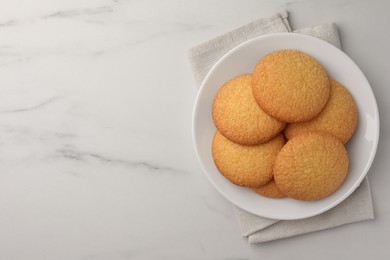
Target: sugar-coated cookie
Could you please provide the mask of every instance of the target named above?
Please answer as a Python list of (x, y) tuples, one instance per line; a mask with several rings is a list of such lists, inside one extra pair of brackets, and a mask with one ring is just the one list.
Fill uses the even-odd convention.
[(217, 131), (212, 142), (212, 153), (213, 159), (217, 167), (221, 174), (234, 184), (247, 187), (258, 187), (265, 184), (271, 180), (273, 175), (273, 168), (276, 157), (286, 141), (281, 133), (266, 143), (252, 146), (243, 146), (230, 141)]
[(253, 191), (260, 195), (271, 198), (282, 198), (286, 196), (278, 189), (275, 182), (273, 178), (271, 181), (266, 184), (261, 186), (257, 188), (252, 188)]
[(271, 139), (283, 130), (285, 123), (278, 121), (263, 111), (257, 104), (253, 96), (251, 84), (252, 78), (252, 74), (246, 74), (235, 77), (224, 84), (217, 93), (214, 99), (212, 110), (212, 114), (215, 125), (218, 131), (228, 139), (236, 143), (244, 145), (254, 145), (266, 142)]
[(309, 120), (319, 114), (325, 105), (329, 97), (330, 89), (330, 84), (327, 74), (321, 64), (316, 60), (310, 56), (302, 52), (295, 50), (279, 50), (262, 57), (254, 68), (252, 86), (255, 99), (261, 108), (267, 113), (275, 118), (285, 122), (300, 122)]
[(274, 167), (274, 178), (277, 186), (284, 195), (295, 199), (308, 201), (321, 199), (333, 193), (341, 185), (345, 178), (349, 167), (349, 160), (347, 152), (343, 144), (335, 137), (329, 134), (318, 132), (311, 132), (298, 135), (287, 142), (278, 154)]
[(344, 144), (351, 138), (357, 126), (358, 116), (356, 105), (352, 96), (346, 88), (335, 80), (331, 80), (331, 91), (329, 100), (320, 114), (314, 118), (306, 122), (288, 124), (284, 131), (286, 138), (290, 139), (299, 134), (311, 131), (321, 131), (332, 134)]

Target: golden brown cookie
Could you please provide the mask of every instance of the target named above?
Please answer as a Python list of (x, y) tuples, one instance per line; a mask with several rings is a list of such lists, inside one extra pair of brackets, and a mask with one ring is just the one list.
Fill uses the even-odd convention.
[(253, 75), (253, 81), (252, 86), (255, 99), (261, 108), (267, 113), (275, 118), (285, 122), (300, 122), (309, 120), (319, 114), (325, 105), (328, 99), (330, 91), (330, 86), (327, 74), (320, 63), (310, 56), (302, 52), (295, 50), (279, 50), (271, 53), (263, 57), (254, 68)]
[(331, 194), (341, 185), (345, 178), (348, 170), (349, 162), (348, 154), (342, 143), (336, 138), (329, 134), (318, 132), (309, 132), (297, 136), (288, 141), (279, 153), (275, 162), (274, 171), (274, 177), (277, 187), (287, 196), (295, 199), (308, 201), (321, 199)]
[(349, 91), (342, 85), (335, 80), (331, 80), (331, 91), (329, 100), (320, 114), (314, 118), (306, 122), (288, 124), (284, 131), (286, 138), (290, 139), (299, 134), (311, 131), (321, 131), (332, 134), (344, 144), (351, 138), (357, 126), (358, 114), (355, 102)]
[(271, 181), (266, 184), (261, 186), (257, 188), (252, 188), (253, 191), (260, 195), (271, 198), (282, 198), (286, 196), (278, 189), (275, 182), (273, 178)]
[(245, 146), (234, 143), (230, 141), (217, 131), (212, 142), (212, 153), (213, 159), (220, 173), (233, 183), (237, 185), (248, 187), (258, 187), (267, 183), (272, 179), (274, 162), (278, 153), (284, 144), (285, 140), (282, 134), (277, 135), (276, 137), (265, 143), (252, 146)]
[(212, 110), (213, 120), (218, 131), (228, 139), (236, 143), (244, 145), (254, 145), (266, 142), (271, 139), (283, 130), (285, 124), (273, 118), (264, 112), (257, 104), (253, 96), (251, 86), (252, 74), (246, 74), (234, 78), (225, 83), (219, 90), (214, 99)]

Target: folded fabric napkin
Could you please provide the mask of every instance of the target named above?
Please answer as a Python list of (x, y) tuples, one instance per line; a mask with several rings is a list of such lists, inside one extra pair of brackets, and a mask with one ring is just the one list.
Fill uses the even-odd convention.
[[(369, 184), (367, 176), (357, 189), (345, 200), (335, 207), (317, 216), (299, 220), (282, 220), (270, 219), (254, 215), (233, 205), (234, 211), (236, 215), (242, 236), (248, 237), (248, 243), (254, 244), (298, 235), (335, 227), (346, 224), (374, 218), (373, 207)], [(255, 37), (269, 33), (286, 32), (292, 32), (291, 28), (288, 21), (288, 15), (286, 11), (279, 11), (266, 18), (262, 18), (225, 34), (210, 40), (189, 50), (188, 54), (198, 88), (210, 69), (221, 57), (233, 48), (246, 41)], [(335, 24), (328, 24), (292, 31), (295, 33), (300, 33), (310, 35), (322, 39), (341, 49), (338, 31)]]

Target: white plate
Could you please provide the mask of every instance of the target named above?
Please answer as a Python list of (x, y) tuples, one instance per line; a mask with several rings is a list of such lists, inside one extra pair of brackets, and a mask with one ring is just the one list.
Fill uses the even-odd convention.
[[(334, 207), (348, 197), (359, 185), (367, 173), (375, 156), (379, 135), (379, 118), (377, 104), (372, 90), (366, 78), (356, 64), (343, 52), (329, 43), (313, 37), (291, 33), (279, 33), (256, 38), (242, 44), (232, 50), (217, 62), (210, 71), (204, 81), (198, 94), (193, 113), (193, 139), (196, 152), (203, 171), (216, 189), (227, 199), (237, 206), (253, 214), (269, 218), (289, 220), (305, 218), (319, 214)], [(302, 51), (317, 59), (324, 67), (331, 78), (335, 79), (348, 88), (356, 101), (359, 113), (358, 126), (354, 135), (347, 145), (348, 152), (350, 157), (350, 166), (348, 175), (341, 187), (333, 194), (321, 200), (310, 202), (303, 202), (287, 198), (283, 199), (271, 199), (260, 196), (248, 189), (237, 186), (231, 183), (220, 174), (213, 161), (211, 151), (211, 144), (213, 136), (216, 130), (212, 118), (212, 105), (215, 94), (223, 83), (237, 75), (245, 73), (250, 73), (260, 58), (273, 51), (281, 49), (294, 49)]]

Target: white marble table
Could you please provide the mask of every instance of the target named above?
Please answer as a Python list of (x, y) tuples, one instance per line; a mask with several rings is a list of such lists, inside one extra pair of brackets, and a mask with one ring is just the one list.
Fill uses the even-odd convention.
[[(0, 4), (0, 259), (272, 259), (368, 259), (374, 256), (378, 259), (389, 259), (390, 213), (389, 128), (390, 37), (388, 30), (390, 3), (386, 1), (357, 1), (343, 0), (321, 1), (257, 1), (200, 1), (50, 0), (3, 0)], [(291, 23), (294, 29), (331, 22), (338, 23), (344, 49), (362, 69), (372, 85), (379, 107), (381, 118), (381, 136), (377, 155), (369, 174), (377, 219), (252, 247), (241, 237), (231, 206), (209, 183), (201, 171), (193, 150), (191, 135), (191, 115), (196, 93), (194, 82), (186, 55), (186, 50), (215, 36), (269, 14), (279, 9), (289, 10)]]

